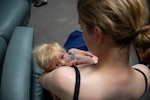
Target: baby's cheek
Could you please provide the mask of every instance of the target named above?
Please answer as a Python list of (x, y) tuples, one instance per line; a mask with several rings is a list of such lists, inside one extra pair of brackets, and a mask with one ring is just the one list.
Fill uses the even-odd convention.
[(71, 66), (72, 65), (71, 62), (68, 62), (68, 64), (67, 62), (65, 66)]

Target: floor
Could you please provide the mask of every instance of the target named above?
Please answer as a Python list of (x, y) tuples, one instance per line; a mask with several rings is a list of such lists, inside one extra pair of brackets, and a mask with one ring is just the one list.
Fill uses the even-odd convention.
[(43, 43), (52, 42), (57, 42), (61, 45), (63, 46), (66, 41), (67, 37), (68, 37), (69, 33), (73, 32), (75, 30), (79, 30), (80, 28), (78, 24), (78, 17), (76, 8), (77, 0), (48, 0), (48, 4), (40, 7), (36, 7), (32, 6), (35, 4), (32, 4), (31, 11), (31, 15), (28, 26), (33, 27), (34, 29), (34, 39), (35, 43), (33, 44), (38, 45)]

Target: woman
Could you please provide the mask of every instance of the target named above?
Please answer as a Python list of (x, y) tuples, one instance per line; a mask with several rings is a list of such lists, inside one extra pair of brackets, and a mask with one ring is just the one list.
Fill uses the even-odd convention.
[[(145, 65), (139, 64), (130, 67), (129, 58), (129, 53), (130, 45), (132, 42), (136, 43), (136, 38), (140, 36), (148, 35), (146, 29), (149, 30), (150, 28), (143, 28), (146, 26), (148, 15), (147, 5), (146, 0), (78, 0), (78, 7), (79, 23), (83, 32), (83, 37), (88, 48), (92, 53), (98, 57), (98, 64), (82, 65), (75, 67), (62, 67), (53, 71), (49, 73), (45, 73), (41, 76), (39, 80), (42, 87), (48, 90), (53, 93), (61, 99), (64, 100), (73, 100), (71, 99), (78, 100), (76, 99), (83, 100), (137, 100), (141, 98), (147, 90), (149, 86), (150, 80), (150, 71)], [(150, 41), (148, 41), (150, 45)]]

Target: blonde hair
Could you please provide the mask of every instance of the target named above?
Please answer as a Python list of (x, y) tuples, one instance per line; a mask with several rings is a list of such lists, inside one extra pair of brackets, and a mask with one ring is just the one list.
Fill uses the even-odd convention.
[(146, 26), (148, 19), (148, 9), (146, 0), (78, 0), (78, 4), (77, 6), (79, 17), (80, 20), (84, 22), (86, 26), (88, 31), (92, 31), (96, 25), (97, 26), (103, 31), (103, 34), (111, 35), (116, 43), (116, 44), (121, 45), (128, 45), (132, 42), (137, 46), (148, 49), (150, 46), (150, 26)]
[(38, 46), (34, 48), (33, 52), (34, 60), (36, 61), (40, 68), (41, 68), (47, 71), (50, 71), (56, 68), (54, 66), (53, 64), (56, 57), (56, 53), (54, 52), (58, 51), (65, 52), (67, 51), (63, 48), (57, 43), (50, 43), (48, 44), (43, 44)]

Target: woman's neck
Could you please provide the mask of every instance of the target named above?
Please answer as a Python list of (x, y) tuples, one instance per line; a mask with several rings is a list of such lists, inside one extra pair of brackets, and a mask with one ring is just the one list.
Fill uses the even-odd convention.
[(129, 47), (123, 47), (125, 48), (117, 47), (112, 47), (114, 48), (107, 46), (109, 47), (105, 48), (105, 50), (99, 52), (98, 57), (99, 58), (98, 65), (102, 66), (113, 67), (129, 66), (130, 66), (129, 61)]

